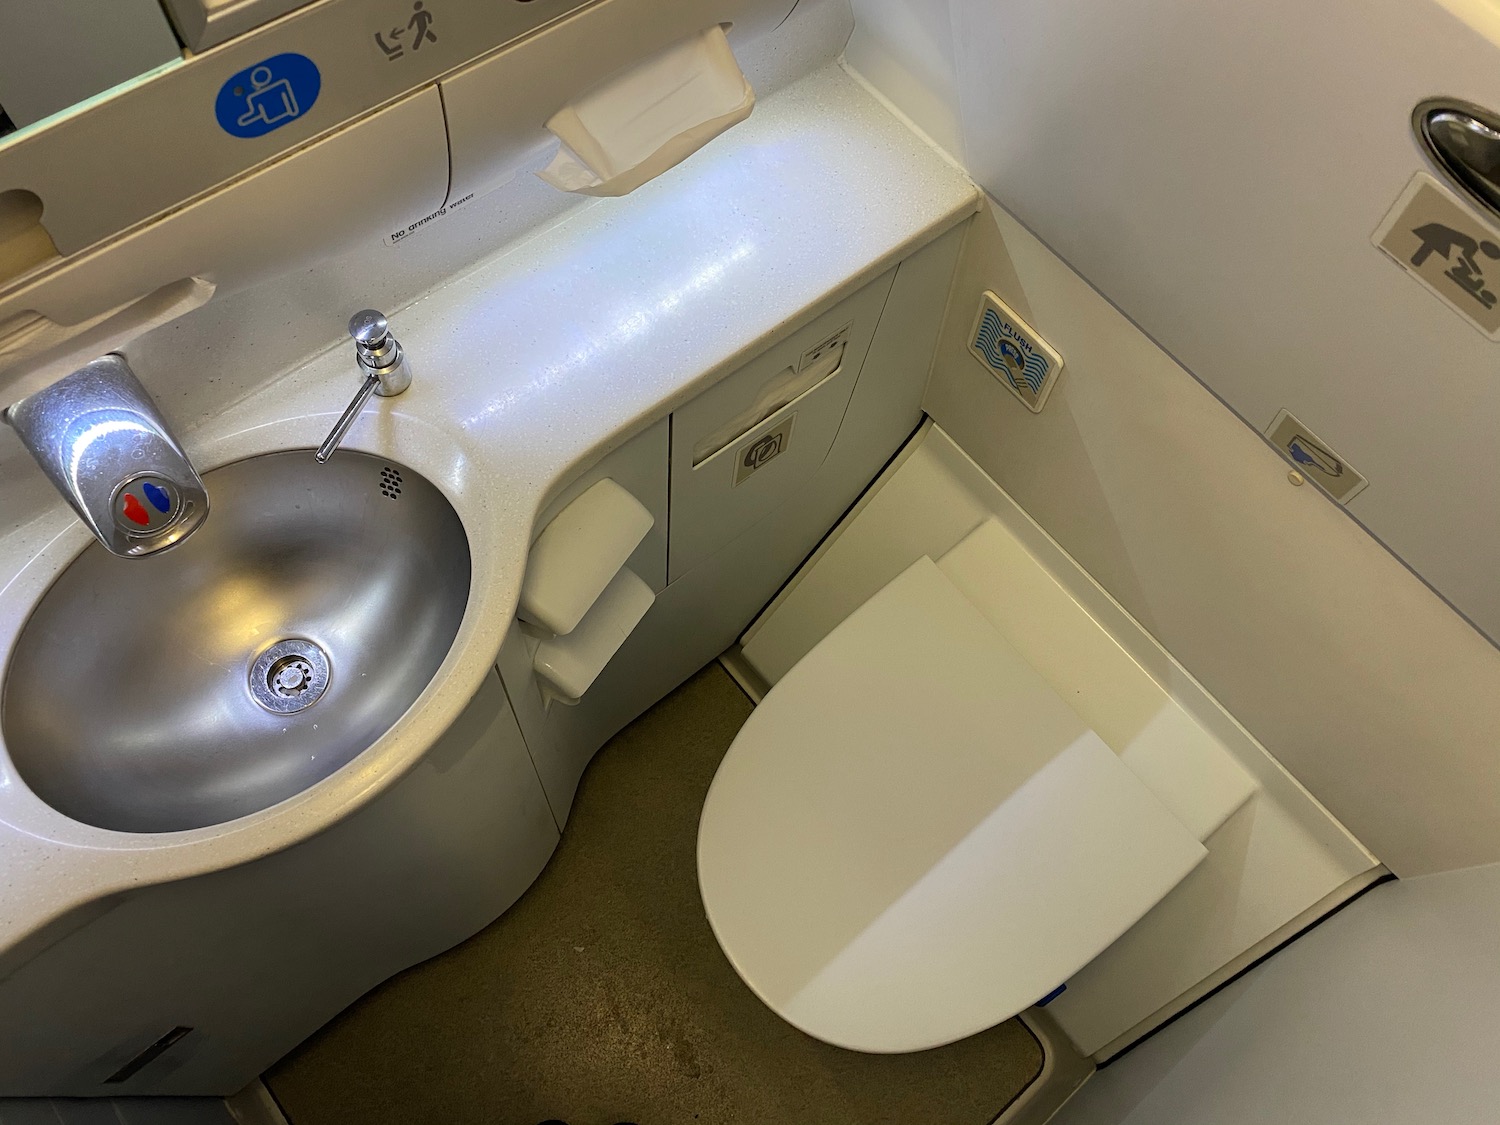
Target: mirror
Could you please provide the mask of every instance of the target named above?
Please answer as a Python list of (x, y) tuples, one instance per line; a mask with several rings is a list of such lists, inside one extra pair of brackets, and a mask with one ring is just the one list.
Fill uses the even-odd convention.
[(182, 59), (182, 47), (165, 13), (156, 0), (111, 0), (107, 5), (88, 0), (51, 0), (44, 4), (9, 4), (6, 13), (7, 41), (13, 46), (0, 70), (0, 144), (80, 104)]

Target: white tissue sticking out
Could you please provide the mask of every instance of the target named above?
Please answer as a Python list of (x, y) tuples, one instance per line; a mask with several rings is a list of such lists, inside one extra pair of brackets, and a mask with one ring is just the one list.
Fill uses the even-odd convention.
[(673, 167), (721, 133), (751, 115), (755, 93), (738, 66), (722, 27), (716, 26), (665, 49), (594, 88), (549, 118), (546, 125), (561, 141), (556, 157), (537, 175), (562, 190), (600, 196), (621, 196)]

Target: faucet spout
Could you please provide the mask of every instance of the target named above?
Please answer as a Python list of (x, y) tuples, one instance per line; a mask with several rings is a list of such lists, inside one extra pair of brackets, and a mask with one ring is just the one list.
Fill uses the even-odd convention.
[(372, 396), (391, 397), (401, 394), (410, 386), (412, 376), (410, 365), (400, 344), (390, 332), (385, 316), (376, 310), (367, 309), (355, 314), (349, 322), (349, 332), (355, 343), (357, 365), (364, 376), (361, 387), (315, 454), (316, 463), (324, 464), (331, 458)]
[(13, 404), (3, 414), (29, 452), (104, 547), (122, 557), (141, 557), (169, 548), (196, 530), (208, 515), (208, 498), (201, 479), (155, 405), (122, 356), (111, 353), (88, 364), (58, 382)]

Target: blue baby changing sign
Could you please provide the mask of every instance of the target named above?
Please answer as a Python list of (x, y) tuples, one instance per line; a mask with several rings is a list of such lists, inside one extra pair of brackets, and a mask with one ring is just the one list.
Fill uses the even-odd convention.
[(215, 104), (215, 113), (220, 126), (231, 135), (242, 138), (259, 137), (299, 118), (311, 110), (320, 92), (321, 77), (317, 66), (308, 57), (295, 53), (282, 53), (266, 59), (231, 76), (220, 88)]

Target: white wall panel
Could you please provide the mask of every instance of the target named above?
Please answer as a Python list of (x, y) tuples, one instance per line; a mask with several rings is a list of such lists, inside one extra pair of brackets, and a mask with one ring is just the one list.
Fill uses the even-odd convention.
[[(1500, 416), (1500, 346), (1486, 339), (1407, 276), (1370, 243), (1370, 235), (1423, 160), (1408, 124), (1415, 103), (1441, 93), (1500, 108), (1500, 44), (1436, 0), (1267, 0), (1251, 4), (1202, 3), (1197, 0), (951, 0), (966, 159), (974, 176), (1031, 229), (1257, 429), (1286, 406), (1371, 480), (1348, 510), (1494, 637), (1500, 631), (1500, 472), (1494, 420)], [(1495, 24), (1493, 4), (1452, 0), (1476, 25)]]
[[(1484, 624), (1500, 623), (1500, 472), (1491, 453), (1500, 406), (1500, 351), (1384, 258), (1368, 237), (1420, 161), (1406, 124), (1414, 100), (1440, 90), (1500, 106), (1500, 10), (1486, 0), (1448, 0), (1463, 19), (1431, 0), (1200, 5), (1181, 0), (949, 0), (949, 21), (928, 21), (936, 37), (950, 25), (967, 160), (1088, 282), (1004, 213), (976, 222), (927, 403), (945, 429), (1385, 863), (1407, 875), (1500, 860), (1500, 654), (1342, 511), (1311, 487), (1290, 488), (1282, 459), (1087, 283), (1091, 282), (1259, 425), (1286, 404), (1373, 480), (1352, 506), (1434, 584)], [(963, 343), (981, 289), (993, 287), (1061, 350), (1068, 364), (1044, 413), (1033, 417), (971, 359)], [(885, 79), (923, 73), (916, 57), (878, 67), (882, 92), (909, 116), (931, 115), (943, 82)], [(929, 0), (857, 0), (864, 38), (899, 53), (903, 39), (887, 10)]]
[(955, 158), (962, 159), (963, 151), (958, 105), (957, 70), (950, 14), (950, 0), (853, 0), (856, 22), (845, 51), (846, 62), (933, 140)]

